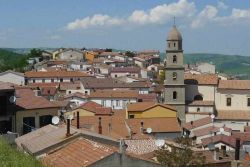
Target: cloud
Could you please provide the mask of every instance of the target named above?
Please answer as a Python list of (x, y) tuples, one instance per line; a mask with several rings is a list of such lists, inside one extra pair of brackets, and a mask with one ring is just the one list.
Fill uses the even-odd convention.
[(226, 10), (227, 8), (228, 10), (228, 7), (224, 2), (220, 1), (218, 1), (217, 6), (217, 8)]
[(237, 9), (233, 8), (230, 14), (225, 16), (220, 16), (220, 10), (227, 10), (228, 6), (221, 0), (218, 1), (217, 6), (207, 5), (199, 11), (196, 7), (195, 2), (190, 2), (187, 0), (178, 0), (180, 1), (167, 4), (158, 5), (148, 10), (135, 10), (130, 14), (126, 17), (116, 17), (104, 14), (97, 14), (80, 19), (77, 19), (67, 24), (64, 29), (72, 31), (75, 30), (82, 30), (91, 28), (119, 26), (126, 25), (126, 28), (136, 26), (164, 24), (168, 22), (173, 20), (173, 17), (177, 17), (180, 22), (183, 21), (189, 24), (191, 28), (199, 28), (211, 23), (219, 25), (230, 25), (236, 23), (240, 20), (250, 20), (250, 10), (242, 9)]
[(156, 24), (160, 24), (170, 20), (171, 19), (175, 16), (176, 17), (191, 17), (195, 12), (195, 5), (192, 1), (190, 4), (187, 0), (180, 0), (180, 1), (176, 3), (166, 4), (160, 5), (153, 8), (148, 11), (138, 10), (134, 11), (128, 19), (131, 22), (138, 24), (152, 24), (150, 23)]
[(218, 12), (217, 8), (213, 6), (209, 5), (207, 5), (198, 15), (192, 22), (191, 25), (192, 28), (196, 28), (204, 26), (206, 23), (212, 21), (216, 19)]
[(68, 23), (69, 24), (65, 27), (69, 30), (84, 29), (86, 29), (92, 27), (104, 26), (108, 26), (121, 25), (123, 22), (123, 20), (121, 19), (111, 17), (108, 15), (96, 14), (91, 17), (87, 17), (82, 19), (76, 19), (75, 21)]

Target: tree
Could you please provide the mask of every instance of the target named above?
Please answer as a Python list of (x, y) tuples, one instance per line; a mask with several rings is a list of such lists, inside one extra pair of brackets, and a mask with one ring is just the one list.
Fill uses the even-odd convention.
[(135, 53), (131, 51), (127, 51), (126, 50), (125, 55), (129, 57), (134, 57), (135, 55)]
[(163, 84), (165, 79), (165, 74), (164, 70), (161, 70), (159, 76), (159, 80), (160, 84)]
[(28, 55), (29, 58), (34, 57), (42, 57), (42, 52), (44, 52), (40, 49), (36, 49), (34, 48), (32, 49), (31, 49), (29, 54)]
[(169, 145), (168, 145), (170, 149), (162, 148), (160, 150), (156, 151), (156, 156), (158, 161), (163, 165), (165, 165), (169, 167), (192, 167), (190, 166), (200, 167), (204, 165), (205, 161), (205, 156), (202, 155), (202, 153), (195, 153), (191, 148), (192, 144), (192, 140), (190, 138), (186, 137), (180, 137), (175, 139), (175, 142), (179, 144), (179, 146)]

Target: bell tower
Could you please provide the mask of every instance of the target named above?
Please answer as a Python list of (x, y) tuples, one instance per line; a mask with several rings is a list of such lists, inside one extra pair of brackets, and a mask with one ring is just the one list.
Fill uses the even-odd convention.
[(170, 31), (167, 38), (166, 56), (165, 73), (165, 79), (164, 83), (165, 89), (164, 100), (165, 98), (165, 104), (172, 105), (176, 107), (178, 114), (178, 116), (182, 123), (185, 122), (185, 94), (184, 73), (183, 55), (182, 44), (182, 38), (181, 34), (178, 30), (175, 25), (174, 25)]

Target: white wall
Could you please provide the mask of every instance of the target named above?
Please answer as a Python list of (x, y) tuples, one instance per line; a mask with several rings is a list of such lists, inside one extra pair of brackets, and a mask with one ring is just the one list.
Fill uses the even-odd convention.
[(186, 100), (191, 101), (193, 101), (194, 97), (197, 95), (201, 94), (203, 97), (203, 101), (214, 101), (215, 99), (215, 93), (216, 87), (213, 85), (186, 85), (185, 93), (186, 95)]
[[(193, 112), (198, 113), (206, 112), (213, 113), (214, 111), (214, 107), (212, 106), (186, 106), (186, 111), (189, 112)], [(198, 108), (201, 110), (198, 112), (197, 111)]]
[(213, 65), (208, 63), (205, 63), (198, 65), (197, 69), (201, 72), (204, 73), (210, 73), (215, 74), (215, 65)]
[(5, 74), (0, 76), (0, 81), (4, 82), (8, 82), (19, 85), (23, 85), (25, 84), (24, 81), (24, 77), (22, 76), (16, 75), (12, 73), (7, 73)]
[(137, 100), (132, 98), (133, 99), (127, 99), (123, 98), (125, 99), (116, 98), (108, 99), (109, 98), (105, 99), (101, 98), (97, 99), (98, 98), (94, 98), (90, 99), (90, 100), (95, 102), (105, 107), (112, 107), (114, 109), (125, 109), (127, 105), (128, 102), (133, 103), (137, 102)]
[[(239, 111), (240, 110), (245, 111), (249, 111), (250, 113), (250, 106), (247, 106), (247, 98), (250, 98), (250, 90), (218, 90), (216, 94), (215, 103), (217, 111), (218, 110), (235, 110)], [(231, 97), (231, 106), (227, 106), (226, 103), (226, 101), (227, 97)]]
[(186, 113), (186, 122), (189, 122), (201, 119), (209, 116), (210, 115), (200, 114), (194, 114)]

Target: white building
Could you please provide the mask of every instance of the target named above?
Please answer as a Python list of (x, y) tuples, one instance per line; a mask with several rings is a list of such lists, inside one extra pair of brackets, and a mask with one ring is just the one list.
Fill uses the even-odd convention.
[(0, 74), (0, 81), (5, 82), (13, 83), (14, 84), (19, 85), (23, 85), (25, 84), (24, 79), (24, 74), (22, 73), (16, 72), (9, 70), (1, 73)]

